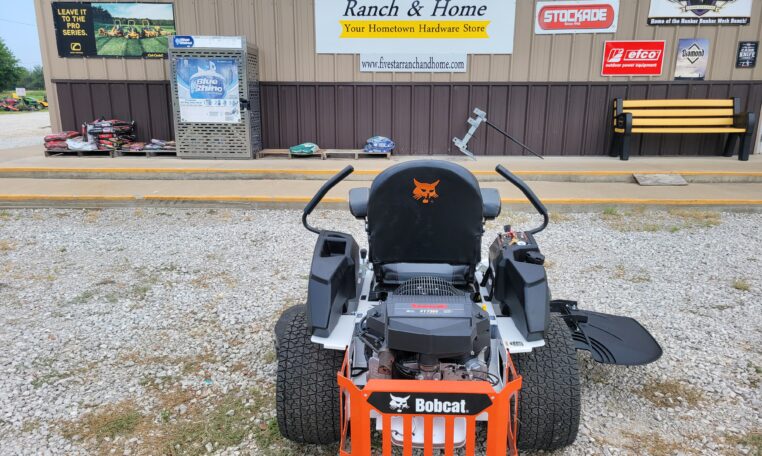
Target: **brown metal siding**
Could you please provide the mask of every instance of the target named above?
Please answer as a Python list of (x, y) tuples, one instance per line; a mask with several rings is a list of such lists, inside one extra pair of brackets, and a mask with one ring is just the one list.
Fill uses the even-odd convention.
[[(611, 106), (614, 98), (716, 98), (740, 97), (743, 110), (759, 113), (762, 102), (762, 81), (724, 81), (720, 82), (626, 82), (613, 84), (595, 83), (426, 84), (422, 83), (369, 84), (266, 83), (262, 84), (263, 132), (265, 148), (284, 148), (303, 142), (315, 142), (323, 148), (361, 148), (366, 138), (376, 134), (391, 137), (396, 141), (398, 155), (421, 155), (460, 154), (450, 146), (453, 136), (461, 137), (467, 129), (466, 119), (475, 106), (486, 110), (490, 120), (535, 150), (548, 155), (606, 155), (611, 133)], [(634, 135), (632, 155), (715, 155), (721, 153), (724, 138), (720, 135)], [(470, 144), (472, 151), (479, 155), (509, 155), (526, 154), (522, 149), (484, 125)]]
[(55, 80), (55, 85), (60, 105), (62, 125), (63, 130), (79, 130), (82, 123), (92, 121), (98, 118), (132, 120), (136, 121), (136, 130), (139, 140), (146, 141), (153, 139), (173, 139), (174, 135), (171, 108), (171, 94), (169, 82), (163, 81), (101, 81)]

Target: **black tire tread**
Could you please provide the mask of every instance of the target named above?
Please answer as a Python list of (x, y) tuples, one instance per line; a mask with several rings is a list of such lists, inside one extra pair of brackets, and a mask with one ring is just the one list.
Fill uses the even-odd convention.
[(342, 351), (328, 350), (317, 344), (311, 343), (304, 306), (295, 306), (284, 311), (275, 327), (278, 365), (276, 384), (276, 411), (279, 430), (284, 437), (297, 443), (316, 444), (328, 444), (337, 442), (340, 438), (340, 409), (337, 373), (341, 368), (344, 356)]
[(523, 378), (518, 407), (518, 448), (522, 450), (540, 450), (551, 451), (570, 445), (576, 439), (580, 420), (580, 386), (578, 362), (570, 331), (560, 316), (551, 315), (549, 325), (545, 335), (546, 345), (529, 353), (514, 355), (513, 360), (517, 371)]

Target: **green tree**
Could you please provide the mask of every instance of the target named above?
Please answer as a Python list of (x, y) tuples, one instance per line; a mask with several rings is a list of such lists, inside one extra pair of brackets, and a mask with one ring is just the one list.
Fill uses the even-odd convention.
[(17, 86), (32, 90), (45, 90), (43, 69), (39, 64), (30, 70), (22, 67), (21, 75)]
[(10, 89), (14, 88), (16, 83), (18, 82), (22, 72), (21, 68), (18, 64), (18, 60), (8, 48), (1, 37), (0, 39), (0, 90)]

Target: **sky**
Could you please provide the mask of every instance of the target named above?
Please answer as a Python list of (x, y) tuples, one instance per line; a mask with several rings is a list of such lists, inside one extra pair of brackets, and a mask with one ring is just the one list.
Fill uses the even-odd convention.
[(0, 16), (0, 36), (19, 61), (21, 65), (30, 68), (36, 65), (41, 65), (41, 55), (37, 30), (34, 6), (34, 0), (0, 0), (3, 7)]
[(160, 20), (173, 20), (173, 9), (171, 4), (150, 4), (122, 3), (120, 4), (101, 4), (102, 7), (110, 12), (113, 17), (125, 17), (146, 18)]

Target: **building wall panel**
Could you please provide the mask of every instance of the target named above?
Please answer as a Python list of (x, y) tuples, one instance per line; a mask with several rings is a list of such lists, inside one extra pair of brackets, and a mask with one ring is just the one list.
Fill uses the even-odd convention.
[[(317, 142), (323, 148), (362, 148), (367, 137), (378, 134), (391, 137), (397, 142), (397, 155), (460, 154), (450, 143), (453, 136), (461, 137), (469, 129), (466, 120), (475, 106), (485, 109), (491, 121), (536, 151), (548, 155), (607, 155), (611, 137), (613, 100), (617, 97), (632, 98), (717, 98), (740, 97), (743, 109), (759, 112), (762, 101), (762, 82), (724, 82), (666, 82), (654, 84), (646, 82), (596, 83), (429, 84), (414, 83), (386, 85), (366, 84), (264, 83), (262, 93), (265, 122), (265, 148), (285, 148), (300, 142), (313, 140), (315, 129), (309, 122), (297, 122), (301, 111), (317, 113)], [(724, 138), (720, 135), (634, 135), (632, 145), (634, 155), (716, 155), (722, 152)], [(469, 144), (469, 149), (478, 155), (525, 155), (529, 153), (483, 125)]]
[(169, 82), (95, 81), (65, 80), (55, 80), (56, 96), (61, 102), (62, 129), (79, 131), (83, 122), (90, 122), (99, 118), (111, 119), (116, 118), (136, 121), (138, 139), (142, 141), (153, 139), (170, 139), (174, 136), (171, 112), (171, 103)]
[[(175, 20), (180, 34), (242, 35), (259, 48), (264, 134), (266, 147), (284, 147), (312, 140), (324, 147), (360, 147), (365, 137), (378, 133), (396, 139), (401, 154), (460, 153), (449, 147), (452, 137), (464, 134), (466, 117), (477, 106), (487, 110), (491, 118), (520, 140), (554, 155), (605, 154), (610, 141), (610, 105), (615, 96), (634, 98), (741, 96), (745, 105), (757, 113), (762, 99), (762, 63), (754, 69), (735, 69), (735, 50), (739, 40), (762, 40), (762, 1), (754, 2), (751, 26), (655, 27), (647, 25), (649, 0), (622, 0), (617, 33), (539, 36), (533, 33), (534, 0), (518, 0), (514, 54), (510, 55), (470, 55), (467, 73), (360, 73), (359, 56), (315, 54), (314, 0), (175, 0)], [(140, 136), (162, 137), (172, 132), (168, 86), (169, 70), (167, 60), (58, 58), (53, 30), (52, 0), (34, 0), (48, 88), (53, 129), (72, 128), (99, 115), (136, 119)], [(609, 39), (665, 39), (667, 43), (663, 74), (658, 77), (628, 77), (606, 78), (600, 77), (603, 43)], [(712, 45), (706, 82), (672, 82), (678, 38), (707, 37)], [(655, 137), (635, 136), (636, 154), (715, 154), (724, 139), (713, 136)], [(512, 155), (525, 153), (521, 148), (492, 131), (477, 137), (471, 145), (478, 154)]]
[[(647, 26), (649, 0), (622, 0), (617, 34), (587, 34), (535, 35), (533, 30), (534, 0), (518, 0), (514, 53), (510, 55), (473, 55), (469, 57), (469, 71), (465, 73), (441, 74), (359, 73), (359, 57), (355, 55), (317, 55), (315, 51), (314, 1), (307, 0), (175, 0), (175, 15), (178, 32), (182, 34), (242, 35), (259, 48), (262, 80), (288, 82), (539, 82), (630, 80), (672, 80), (678, 38), (702, 37), (710, 39), (714, 47), (710, 57), (709, 80), (739, 80), (762, 79), (762, 64), (753, 69), (735, 69), (734, 52), (738, 40), (762, 40), (762, 2), (754, 2), (752, 24), (748, 26), (675, 26)], [(53, 0), (35, 0), (42, 41), (43, 59), (52, 79), (98, 79), (165, 80), (169, 75), (167, 61), (132, 59), (62, 59), (57, 56), (51, 7)], [(603, 42), (608, 39), (666, 39), (665, 73), (659, 77), (622, 77), (610, 79), (600, 76)]]

